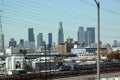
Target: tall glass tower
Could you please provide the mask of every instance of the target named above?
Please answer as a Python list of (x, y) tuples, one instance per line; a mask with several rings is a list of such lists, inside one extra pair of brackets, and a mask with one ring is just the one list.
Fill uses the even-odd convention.
[(87, 28), (88, 36), (88, 45), (95, 43), (95, 28), (93, 27), (89, 27)]
[(29, 28), (28, 31), (28, 35), (29, 47), (31, 49), (35, 49), (35, 44), (34, 33), (33, 28)]
[(84, 29), (84, 27), (79, 27), (78, 30), (78, 42), (79, 44), (83, 44), (85, 42), (84, 38), (85, 38), (84, 32), (85, 34)]
[(62, 25), (63, 27), (62, 22), (59, 22), (59, 26), (58, 33), (58, 44), (60, 44), (64, 43), (64, 37), (63, 29)]
[(24, 46), (24, 39), (20, 39), (19, 46), (19, 48), (23, 48)]
[(48, 43), (51, 47), (52, 43), (52, 33), (48, 33)]
[(39, 33), (37, 36), (37, 48), (39, 48), (43, 46), (43, 33)]
[(4, 35), (2, 29), (2, 24), (1, 15), (0, 18), (0, 52), (4, 51)]
[(92, 40), (92, 33), (93, 32), (89, 31), (87, 33), (88, 39), (87, 37), (88, 41), (87, 39), (88, 43), (88, 47), (89, 46), (93, 43)]
[(34, 33), (33, 28), (29, 28), (28, 31), (28, 41), (31, 42), (35, 42), (34, 35)]

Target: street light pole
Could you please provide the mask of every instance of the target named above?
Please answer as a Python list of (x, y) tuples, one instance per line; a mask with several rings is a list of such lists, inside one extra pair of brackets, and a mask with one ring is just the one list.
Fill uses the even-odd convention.
[(94, 0), (97, 6), (97, 15), (98, 13), (97, 18), (97, 23), (98, 29), (98, 33), (97, 46), (97, 80), (100, 80), (100, 1)]

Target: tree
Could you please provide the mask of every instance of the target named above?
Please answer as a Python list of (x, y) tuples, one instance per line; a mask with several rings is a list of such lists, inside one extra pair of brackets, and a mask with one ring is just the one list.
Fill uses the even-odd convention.
[(107, 53), (107, 58), (110, 60), (115, 59), (120, 60), (120, 55), (119, 50), (112, 52), (108, 54)]

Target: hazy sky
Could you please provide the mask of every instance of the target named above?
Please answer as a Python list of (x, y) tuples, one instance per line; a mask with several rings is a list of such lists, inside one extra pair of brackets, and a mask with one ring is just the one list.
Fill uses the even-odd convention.
[[(9, 42), (10, 38), (16, 38), (14, 39), (18, 41), (19, 44), (19, 39), (23, 39), (28, 40), (28, 28), (33, 27), (31, 28), (34, 28), (35, 39), (38, 33), (43, 33), (44, 39), (46, 41), (48, 41), (47, 36), (48, 38), (48, 33), (51, 32), (53, 33), (53, 41), (56, 42), (57, 42), (58, 34), (59, 22), (63, 22), (63, 26), (65, 39), (69, 37), (69, 36), (75, 40), (77, 40), (77, 33), (78, 27), (83, 26), (85, 27), (85, 31), (87, 27), (95, 27), (96, 31), (97, 29), (97, 8), (95, 3), (94, 0), (3, 0), (3, 5), (0, 6), (0, 9), (3, 10), (2, 19), (3, 31), (5, 35), (5, 45), (8, 45), (8, 40)], [(120, 0), (100, 0), (101, 6), (101, 41), (104, 43), (113, 42), (113, 40), (117, 40), (120, 41), (120, 31), (119, 33), (120, 27)]]

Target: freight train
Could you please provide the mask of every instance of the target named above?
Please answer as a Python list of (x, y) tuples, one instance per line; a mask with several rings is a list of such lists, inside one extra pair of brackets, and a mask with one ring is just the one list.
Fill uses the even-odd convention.
[[(84, 70), (97, 69), (97, 64), (95, 63), (96, 64), (92, 64), (78, 65), (71, 65), (73, 66), (69, 65), (61, 65), (59, 68), (60, 71), (68, 71), (72, 70), (77, 71)], [(107, 68), (111, 68), (120, 67), (120, 61), (116, 62), (101, 62), (100, 65), (101, 70), (102, 69)]]

